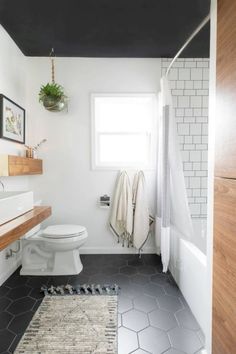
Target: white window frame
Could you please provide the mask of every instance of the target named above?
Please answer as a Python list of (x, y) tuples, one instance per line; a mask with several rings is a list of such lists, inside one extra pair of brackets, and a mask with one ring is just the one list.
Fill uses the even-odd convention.
[[(158, 98), (156, 93), (92, 93), (91, 96), (91, 164), (92, 170), (110, 170), (133, 169), (154, 170), (156, 165), (156, 148), (157, 126), (158, 115), (157, 106), (157, 102)], [(99, 142), (98, 136), (105, 133), (95, 132), (95, 98), (99, 97), (150, 97), (153, 101), (154, 108), (152, 120), (152, 131), (150, 134), (150, 157), (149, 161), (147, 165), (134, 164), (130, 165), (114, 165), (116, 164), (109, 165), (107, 164), (103, 166), (98, 162)], [(125, 135), (132, 135), (132, 133), (119, 132), (115, 132), (116, 135), (120, 134)], [(138, 133), (133, 133), (134, 135), (138, 135)], [(112, 132), (109, 132), (108, 135), (112, 134)]]

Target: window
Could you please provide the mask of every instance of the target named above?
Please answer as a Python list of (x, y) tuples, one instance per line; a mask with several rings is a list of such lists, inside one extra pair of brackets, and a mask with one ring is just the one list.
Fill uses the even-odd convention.
[(122, 168), (126, 167), (143, 168), (154, 168), (155, 155), (154, 151), (155, 121), (157, 120), (156, 111), (156, 94), (92, 94), (92, 162), (93, 168)]

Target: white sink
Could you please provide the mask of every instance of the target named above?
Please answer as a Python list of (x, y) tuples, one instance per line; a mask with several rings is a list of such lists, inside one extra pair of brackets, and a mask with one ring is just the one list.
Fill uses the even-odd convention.
[(29, 191), (25, 192), (0, 192), (0, 225), (1, 225), (25, 213), (33, 208), (34, 203), (33, 202), (33, 193), (32, 191)]

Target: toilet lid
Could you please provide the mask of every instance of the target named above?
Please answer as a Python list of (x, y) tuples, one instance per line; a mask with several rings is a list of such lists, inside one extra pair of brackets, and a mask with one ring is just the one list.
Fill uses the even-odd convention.
[(49, 226), (44, 229), (42, 233), (42, 236), (46, 238), (65, 238), (74, 237), (78, 236), (82, 234), (86, 231), (86, 228), (84, 226), (78, 225), (64, 224), (66, 225), (55, 225)]

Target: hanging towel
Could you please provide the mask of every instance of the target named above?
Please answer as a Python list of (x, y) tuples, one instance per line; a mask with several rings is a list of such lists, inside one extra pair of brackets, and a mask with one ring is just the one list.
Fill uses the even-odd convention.
[(127, 173), (124, 171), (119, 174), (118, 177), (111, 209), (110, 222), (110, 227), (113, 232), (118, 238), (118, 243), (121, 238), (123, 245), (127, 241), (128, 246), (132, 243), (131, 236), (132, 238), (133, 224), (133, 215), (132, 194), (131, 187), (129, 178)]
[(135, 207), (134, 208), (133, 244), (136, 249), (140, 250), (144, 244), (148, 236), (149, 232), (149, 215), (148, 202), (145, 177), (143, 172), (139, 170), (139, 173), (135, 176), (133, 184), (133, 199)]

